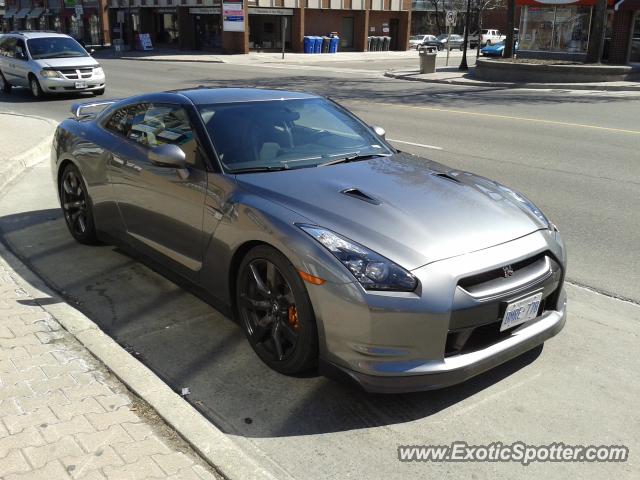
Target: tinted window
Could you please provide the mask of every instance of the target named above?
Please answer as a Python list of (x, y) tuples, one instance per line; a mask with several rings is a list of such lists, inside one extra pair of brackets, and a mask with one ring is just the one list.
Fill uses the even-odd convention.
[(63, 37), (46, 37), (42, 38), (36, 38), (28, 40), (28, 44), (29, 50), (33, 59), (63, 58), (76, 57), (84, 57), (89, 56), (87, 52), (78, 42), (71, 38)]
[(186, 153), (187, 162), (195, 164), (197, 155), (197, 142), (187, 113), (182, 107), (174, 105), (142, 103), (123, 108), (113, 113), (105, 125), (107, 129), (132, 141), (147, 148), (151, 148), (166, 144), (176, 144)]
[(8, 38), (3, 38), (0, 42), (0, 55), (7, 57), (14, 58), (16, 39), (10, 37)]
[(269, 101), (199, 106), (200, 112), (222, 163), (231, 170), (243, 168), (264, 167), (284, 167), (291, 168), (313, 166), (353, 153), (368, 154), (387, 154), (392, 152), (370, 130), (354, 117), (341, 108), (323, 99)]
[(14, 49), (15, 49), (14, 57), (17, 58), (24, 60), (28, 57), (26, 57), (26, 53), (25, 42), (21, 39), (17, 39), (15, 45)]

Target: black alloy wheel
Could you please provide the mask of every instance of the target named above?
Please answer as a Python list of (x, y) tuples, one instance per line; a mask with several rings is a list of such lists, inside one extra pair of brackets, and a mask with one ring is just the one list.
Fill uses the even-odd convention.
[(312, 308), (306, 289), (298, 273), (288, 260), (279, 251), (267, 246), (259, 246), (250, 251), (241, 264), (237, 281), (236, 296), (236, 303), (240, 320), (250, 344), (256, 353), (269, 367), (283, 374), (290, 375), (301, 373), (314, 367), (317, 362), (317, 330)]
[(64, 170), (60, 180), (59, 193), (61, 204), (68, 229), (74, 238), (79, 242), (85, 244), (93, 244), (97, 243), (94, 221), (91, 202), (87, 192), (86, 186), (79, 171), (75, 165), (69, 164)]

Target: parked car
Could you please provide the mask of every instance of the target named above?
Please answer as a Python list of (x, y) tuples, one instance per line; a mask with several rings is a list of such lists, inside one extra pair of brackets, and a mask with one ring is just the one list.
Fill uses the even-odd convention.
[(442, 34), (437, 37), (437, 41), (439, 42), (438, 49), (441, 50), (447, 48), (447, 44), (450, 44), (450, 48), (453, 49), (459, 48), (458, 49), (462, 50), (464, 46), (464, 39), (461, 35), (453, 34), (452, 35)]
[(63, 121), (55, 132), (51, 157), (53, 174), (66, 224), (72, 236), (80, 243), (113, 242), (168, 269), (233, 312), (258, 357), (277, 372), (292, 375), (320, 367), (321, 372), (355, 380), (367, 390), (381, 392), (424, 390), (455, 384), (506, 361), (538, 345), (562, 330), (565, 320), (565, 249), (558, 230), (529, 199), (497, 182), (398, 151), (386, 141), (383, 128), (369, 126), (335, 102), (307, 93), (234, 88), (212, 89), (202, 88), (144, 95), (111, 102), (100, 113), (88, 113), (101, 103), (73, 105), (74, 118)]
[(433, 35), (422, 34), (420, 35), (415, 35), (410, 37), (409, 44), (410, 48), (415, 49), (421, 46), (438, 46), (439, 44), (437, 38)]
[[(503, 41), (493, 45), (487, 45), (480, 50), (482, 56), (502, 57), (504, 52), (505, 45), (505, 41)], [(518, 43), (516, 40), (514, 47), (514, 54), (518, 49)]]
[(499, 30), (495, 29), (483, 29), (479, 35), (478, 32), (471, 33), (468, 38), (468, 42), (471, 48), (476, 48), (479, 41), (481, 46), (482, 47), (498, 43), (506, 39), (506, 35), (501, 34)]
[(6, 34), (0, 39), (0, 90), (10, 94), (12, 87), (25, 87), (30, 89), (34, 97), (39, 98), (48, 94), (78, 92), (90, 92), (96, 95), (102, 95), (105, 91), (105, 74), (99, 63), (75, 40), (70, 36), (56, 33), (31, 31)]

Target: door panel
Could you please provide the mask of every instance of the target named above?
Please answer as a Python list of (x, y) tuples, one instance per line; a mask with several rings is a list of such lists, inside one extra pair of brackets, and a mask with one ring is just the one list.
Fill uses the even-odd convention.
[[(109, 170), (115, 197), (131, 242), (139, 249), (184, 276), (194, 281), (198, 279), (202, 263), (203, 235), (203, 219), (207, 176), (202, 164), (198, 160), (199, 153), (196, 138), (185, 111), (180, 106), (144, 104), (128, 107), (127, 112), (119, 114), (121, 118), (107, 126), (122, 130), (114, 134), (119, 135), (118, 147), (114, 148)], [(189, 164), (188, 168), (179, 170), (156, 165), (148, 159), (148, 154), (153, 147), (164, 143), (176, 143), (185, 151)]]

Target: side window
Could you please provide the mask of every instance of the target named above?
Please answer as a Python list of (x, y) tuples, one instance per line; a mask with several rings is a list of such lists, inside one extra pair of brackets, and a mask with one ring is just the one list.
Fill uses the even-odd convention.
[(27, 60), (27, 56), (26, 47), (24, 42), (21, 38), (16, 41), (15, 48), (15, 58), (22, 60)]
[(153, 148), (165, 144), (176, 144), (185, 152), (187, 162), (194, 165), (198, 163), (198, 147), (194, 131), (185, 108), (177, 105), (161, 104), (144, 104), (144, 109), (133, 107), (134, 111), (128, 113), (132, 121), (126, 135), (129, 139), (149, 148)]
[(13, 38), (4, 38), (0, 43), (0, 55), (7, 57), (12, 58), (14, 57), (16, 40)]

